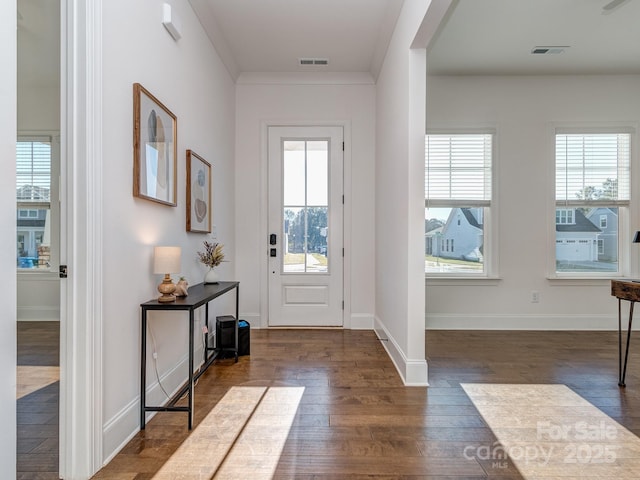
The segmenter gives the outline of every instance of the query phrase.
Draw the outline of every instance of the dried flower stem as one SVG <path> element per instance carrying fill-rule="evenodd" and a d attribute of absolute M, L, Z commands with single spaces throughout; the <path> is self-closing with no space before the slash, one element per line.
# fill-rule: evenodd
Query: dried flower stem
<path fill-rule="evenodd" d="M 213 243 L 206 241 L 204 241 L 205 252 L 197 252 L 198 257 L 201 262 L 211 268 L 218 266 L 222 262 L 224 258 L 224 254 L 222 251 L 224 245 L 217 243 Z"/>

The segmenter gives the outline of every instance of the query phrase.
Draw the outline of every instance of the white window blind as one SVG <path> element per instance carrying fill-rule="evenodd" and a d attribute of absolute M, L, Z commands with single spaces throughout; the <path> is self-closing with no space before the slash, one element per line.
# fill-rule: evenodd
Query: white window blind
<path fill-rule="evenodd" d="M 556 204 L 561 205 L 625 205 L 629 203 L 630 195 L 630 151 L 631 135 L 627 133 L 563 133 L 556 135 Z"/>
<path fill-rule="evenodd" d="M 21 139 L 17 142 L 16 153 L 16 177 L 17 199 L 18 203 L 33 202 L 47 203 L 50 201 L 51 179 L 51 139 L 48 137 L 40 139 L 33 139 L 27 140 Z"/>
<path fill-rule="evenodd" d="M 492 194 L 491 188 L 492 146 L 493 134 L 427 134 L 425 140 L 425 197 L 427 207 L 443 205 L 450 206 L 489 206 Z"/>

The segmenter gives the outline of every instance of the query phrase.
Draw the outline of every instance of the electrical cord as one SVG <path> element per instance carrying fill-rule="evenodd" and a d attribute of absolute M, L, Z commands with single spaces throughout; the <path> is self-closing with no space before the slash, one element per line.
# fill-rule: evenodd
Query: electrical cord
<path fill-rule="evenodd" d="M 153 353 L 152 357 L 153 357 L 154 368 L 157 380 L 160 387 L 167 399 L 171 399 L 169 395 L 166 391 L 161 382 L 158 370 L 157 359 L 157 347 L 155 337 L 151 326 L 151 322 L 147 322 L 148 330 L 150 334 L 152 340 L 153 346 Z"/>
<path fill-rule="evenodd" d="M 153 348 L 153 354 L 152 356 L 154 365 L 154 369 L 158 384 L 163 392 L 167 399 L 171 398 L 163 386 L 161 382 L 158 370 L 157 359 L 157 346 L 153 330 L 151 326 L 151 322 L 147 322 L 148 331 L 152 340 Z M 205 338 L 205 334 L 203 331 L 202 337 L 202 341 L 203 347 L 206 352 L 207 344 Z M 198 384 L 198 380 L 194 383 L 194 387 Z M 182 399 L 187 395 L 185 394 L 179 399 Z"/>

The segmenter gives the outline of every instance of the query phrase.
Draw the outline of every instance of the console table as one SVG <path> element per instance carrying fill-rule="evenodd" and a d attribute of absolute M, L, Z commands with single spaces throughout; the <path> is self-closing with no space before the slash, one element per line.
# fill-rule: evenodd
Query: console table
<path fill-rule="evenodd" d="M 239 281 L 228 281 L 215 284 L 199 284 L 189 287 L 187 297 L 178 297 L 175 302 L 161 303 L 154 299 L 141 304 L 141 378 L 140 411 L 140 428 L 144 431 L 146 422 L 145 413 L 151 411 L 183 411 L 188 413 L 188 428 L 192 429 L 193 423 L 194 401 L 194 383 L 206 370 L 216 358 L 219 350 L 208 346 L 209 315 L 208 309 L 210 301 L 228 292 L 235 290 L 236 294 L 235 302 L 236 316 L 235 342 L 236 350 L 235 360 L 238 361 L 238 333 L 237 324 L 239 316 Z M 188 373 L 188 382 L 163 406 L 147 406 L 146 401 L 146 371 L 147 349 L 147 312 L 151 310 L 174 311 L 188 311 L 189 330 Z M 205 315 L 207 327 L 205 334 L 205 340 L 204 363 L 198 372 L 194 374 L 194 344 L 195 322 L 194 315 L 195 309 L 205 305 Z M 176 404 L 186 392 L 187 394 L 187 406 L 176 406 Z"/>
<path fill-rule="evenodd" d="M 617 297 L 618 301 L 618 305 L 619 361 L 619 377 L 618 386 L 625 387 L 625 380 L 628 358 L 634 308 L 634 303 L 640 301 L 640 282 L 617 280 L 611 280 L 611 295 Z M 624 365 L 622 361 L 622 332 L 621 309 L 621 304 L 622 300 L 630 301 L 630 306 L 624 360 Z"/>

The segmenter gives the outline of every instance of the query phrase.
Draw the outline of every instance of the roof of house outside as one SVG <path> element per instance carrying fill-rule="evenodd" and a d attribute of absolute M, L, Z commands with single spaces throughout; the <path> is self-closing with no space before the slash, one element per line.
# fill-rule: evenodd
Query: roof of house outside
<path fill-rule="evenodd" d="M 589 220 L 585 216 L 580 210 L 576 209 L 574 211 L 575 224 L 556 224 L 556 232 L 593 232 L 595 233 L 603 231 L 595 225 Z"/>
<path fill-rule="evenodd" d="M 483 229 L 483 224 L 479 223 L 476 218 L 473 214 L 470 208 L 462 208 L 460 209 L 465 216 L 470 225 L 471 225 L 480 229 Z"/>

